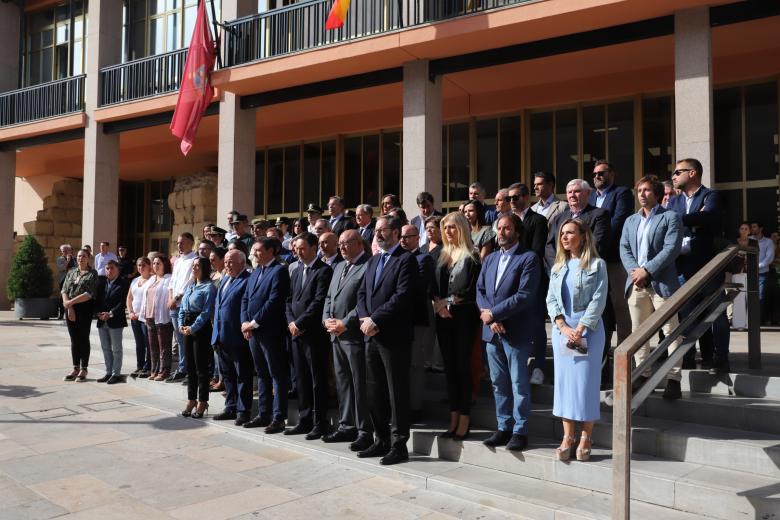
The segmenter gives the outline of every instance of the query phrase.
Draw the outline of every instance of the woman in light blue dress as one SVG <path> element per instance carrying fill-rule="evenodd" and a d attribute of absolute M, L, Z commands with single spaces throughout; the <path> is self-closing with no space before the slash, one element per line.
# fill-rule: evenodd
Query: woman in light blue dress
<path fill-rule="evenodd" d="M 556 459 L 568 460 L 575 449 L 575 422 L 582 422 L 581 438 L 575 453 L 577 460 L 588 460 L 591 452 L 591 440 L 594 422 L 600 418 L 600 390 L 601 364 L 605 335 L 602 318 L 608 292 L 606 264 L 597 254 L 589 226 L 579 219 L 568 219 L 561 226 L 557 240 L 557 254 L 550 276 L 550 284 L 546 302 L 549 315 L 554 322 L 552 340 L 554 359 L 554 399 L 553 414 L 562 418 L 564 434 L 560 447 L 556 449 Z"/>

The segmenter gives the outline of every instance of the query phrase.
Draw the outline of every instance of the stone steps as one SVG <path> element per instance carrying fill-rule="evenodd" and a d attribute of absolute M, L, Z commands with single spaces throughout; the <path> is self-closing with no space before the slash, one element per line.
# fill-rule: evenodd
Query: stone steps
<path fill-rule="evenodd" d="M 684 370 L 681 385 L 684 391 L 716 395 L 738 396 L 747 397 L 780 399 L 780 377 L 763 376 L 758 374 L 748 374 L 734 373 L 716 376 L 701 370 Z"/>

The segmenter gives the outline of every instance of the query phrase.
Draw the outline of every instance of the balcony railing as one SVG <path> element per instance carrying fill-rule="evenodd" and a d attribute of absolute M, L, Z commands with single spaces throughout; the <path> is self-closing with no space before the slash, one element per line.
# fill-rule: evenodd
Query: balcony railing
<path fill-rule="evenodd" d="M 0 128 L 84 111 L 84 89 L 85 75 L 79 75 L 12 91 L 0 93 Z"/>
<path fill-rule="evenodd" d="M 311 0 L 267 12 L 227 22 L 224 40 L 224 64 L 228 67 L 302 51 L 424 24 L 502 7 L 529 2 L 526 0 L 352 0 L 344 27 L 329 32 L 324 27 L 333 0 Z"/>
<path fill-rule="evenodd" d="M 159 95 L 177 91 L 179 89 L 188 49 L 186 48 L 103 68 L 100 72 L 101 96 L 100 105 L 105 106 Z"/>

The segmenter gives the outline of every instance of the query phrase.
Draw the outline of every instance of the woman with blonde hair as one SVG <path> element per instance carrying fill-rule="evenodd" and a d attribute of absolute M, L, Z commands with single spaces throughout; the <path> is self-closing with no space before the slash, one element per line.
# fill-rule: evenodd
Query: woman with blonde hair
<path fill-rule="evenodd" d="M 474 252 L 469 223 L 460 212 L 452 212 L 441 219 L 442 243 L 436 270 L 436 283 L 434 291 L 434 311 L 436 315 L 437 336 L 444 362 L 450 411 L 450 424 L 448 430 L 440 436 L 462 441 L 468 436 L 470 429 L 470 411 L 472 396 L 471 364 L 473 341 L 479 326 L 479 312 L 476 303 L 476 285 L 480 270 L 479 258 Z"/>
<path fill-rule="evenodd" d="M 588 460 L 591 452 L 591 441 L 594 422 L 600 418 L 600 395 L 601 363 L 605 337 L 602 315 L 605 309 L 608 290 L 606 263 L 598 255 L 589 226 L 581 220 L 571 218 L 564 221 L 557 238 L 557 253 L 550 275 L 550 283 L 546 301 L 549 315 L 553 322 L 552 340 L 554 360 L 554 397 L 553 414 L 562 418 L 564 434 L 560 447 L 556 448 L 556 459 L 564 461 L 570 459 L 573 453 L 578 460 Z M 575 422 L 582 422 L 581 438 L 575 452 Z"/>

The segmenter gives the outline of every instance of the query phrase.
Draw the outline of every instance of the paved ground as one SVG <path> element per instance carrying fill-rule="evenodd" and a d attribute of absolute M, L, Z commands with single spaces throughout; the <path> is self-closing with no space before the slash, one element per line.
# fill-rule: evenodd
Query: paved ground
<path fill-rule="evenodd" d="M 86 519 L 121 519 L 200 518 L 211 520 L 234 518 L 249 519 L 375 518 L 382 519 L 511 518 L 496 511 L 416 487 L 403 479 L 393 479 L 298 451 L 263 444 L 206 421 L 177 417 L 173 403 L 164 411 L 143 401 L 158 403 L 141 384 L 95 384 L 94 379 L 103 375 L 101 354 L 96 340 L 93 345 L 89 383 L 62 382 L 70 361 L 67 334 L 62 322 L 15 321 L 7 312 L 0 315 L 0 520 L 61 518 Z"/>

